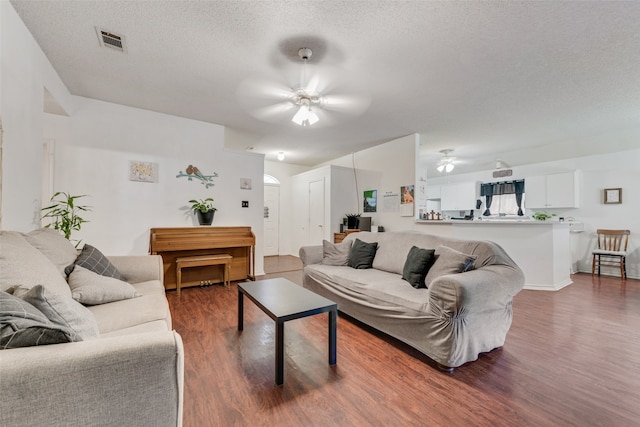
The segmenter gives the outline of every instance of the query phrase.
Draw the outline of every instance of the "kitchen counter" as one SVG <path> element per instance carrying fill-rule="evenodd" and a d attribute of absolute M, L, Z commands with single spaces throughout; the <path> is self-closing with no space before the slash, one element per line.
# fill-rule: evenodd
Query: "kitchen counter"
<path fill-rule="evenodd" d="M 487 240 L 495 242 L 502 246 L 513 260 L 518 264 L 525 274 L 525 289 L 548 290 L 558 290 L 572 283 L 570 276 L 571 268 L 570 222 L 542 221 L 527 219 L 522 220 L 416 220 L 414 228 L 421 231 L 440 236 L 474 240 Z"/>

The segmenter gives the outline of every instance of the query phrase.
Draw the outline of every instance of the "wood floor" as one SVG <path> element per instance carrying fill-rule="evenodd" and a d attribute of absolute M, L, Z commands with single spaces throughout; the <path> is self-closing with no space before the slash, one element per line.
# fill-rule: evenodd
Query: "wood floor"
<path fill-rule="evenodd" d="M 249 301 L 245 300 L 244 332 L 237 332 L 237 288 L 233 283 L 230 291 L 221 286 L 183 289 L 180 299 L 171 291 L 167 293 L 176 330 L 182 335 L 185 348 L 185 383 L 184 426 L 572 426 L 640 426 L 640 280 L 573 275 L 574 284 L 556 292 L 524 290 L 514 299 L 514 319 L 504 347 L 490 352 L 448 374 L 434 369 L 427 359 L 409 347 L 343 316 L 338 319 L 338 364 L 331 368 L 327 363 L 327 314 L 287 322 L 285 326 L 285 360 L 284 385 L 278 388 L 274 381 L 274 322 Z M 297 283 L 302 279 L 299 260 L 293 257 L 274 257 L 265 259 L 266 278 L 285 277 Z"/>

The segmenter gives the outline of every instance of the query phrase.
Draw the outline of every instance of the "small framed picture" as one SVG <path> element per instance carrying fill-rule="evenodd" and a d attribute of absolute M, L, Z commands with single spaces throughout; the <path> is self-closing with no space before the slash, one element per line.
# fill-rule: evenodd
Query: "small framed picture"
<path fill-rule="evenodd" d="M 608 189 L 604 189 L 604 203 L 607 204 L 621 204 L 622 202 L 622 188 L 610 188 Z"/>

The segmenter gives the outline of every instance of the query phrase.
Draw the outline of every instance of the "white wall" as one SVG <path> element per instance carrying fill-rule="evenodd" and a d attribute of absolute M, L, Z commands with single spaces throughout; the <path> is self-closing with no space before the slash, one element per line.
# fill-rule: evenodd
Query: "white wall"
<path fill-rule="evenodd" d="M 543 175 L 574 170 L 580 170 L 579 195 L 580 208 L 571 209 L 546 209 L 548 213 L 567 218 L 572 217 L 584 223 L 585 231 L 581 233 L 572 233 L 574 262 L 577 266 L 578 271 L 591 273 L 591 251 L 595 244 L 596 229 L 600 228 L 629 229 L 631 233 L 629 255 L 627 259 L 627 272 L 629 277 L 640 278 L 640 222 L 637 217 L 640 210 L 640 192 L 637 188 L 640 177 L 640 149 L 631 150 L 522 166 L 513 168 L 513 176 L 508 179 L 526 178 L 528 176 Z M 504 180 L 492 178 L 492 170 L 481 172 L 429 179 L 427 185 L 439 185 L 449 183 L 476 181 L 488 182 Z M 618 205 L 603 204 L 603 188 L 623 188 L 623 203 Z M 531 210 L 527 208 L 525 214 L 531 214 Z M 525 183 L 525 207 L 526 205 L 526 181 Z"/>
<path fill-rule="evenodd" d="M 44 137 L 55 140 L 55 190 L 90 195 L 83 201 L 94 208 L 87 216 L 91 222 L 84 225 L 77 237 L 109 254 L 148 254 L 150 228 L 156 227 L 197 225 L 197 221 L 188 207 L 188 200 L 213 197 L 216 209 L 213 226 L 250 225 L 256 236 L 256 273 L 263 273 L 262 253 L 263 219 L 263 156 L 226 150 L 223 145 L 224 127 L 216 125 L 85 98 L 76 97 L 76 113 L 70 118 L 46 114 Z M 158 163 L 160 180 L 156 183 L 130 181 L 128 169 L 130 160 Z M 184 171 L 189 164 L 197 166 L 204 175 L 218 174 L 214 186 L 207 189 L 199 181 L 176 177 L 179 171 Z M 252 190 L 240 190 L 240 178 L 251 178 Z M 249 209 L 240 207 L 243 200 L 249 201 Z"/>
<path fill-rule="evenodd" d="M 280 216 L 279 229 L 279 255 L 286 255 L 293 254 L 297 257 L 297 253 L 294 254 L 292 241 L 293 241 L 292 231 L 293 217 L 293 197 L 292 176 L 306 171 L 311 168 L 299 165 L 295 165 L 281 162 L 264 161 L 264 173 L 275 177 L 280 183 L 280 207 L 279 212 Z"/>
<path fill-rule="evenodd" d="M 66 112 L 73 111 L 73 100 L 67 89 L 11 5 L 9 1 L 0 1 L 0 41 L 1 45 L 0 70 L 0 85 L 2 89 L 0 100 L 0 115 L 3 125 L 2 193 L 1 226 L 6 229 L 28 231 L 38 226 L 41 206 L 41 174 L 43 127 L 44 91 L 46 87 Z"/>
<path fill-rule="evenodd" d="M 384 193 L 389 192 L 399 194 L 401 186 L 415 185 L 416 155 L 416 146 L 419 142 L 419 134 L 413 134 L 367 149 L 357 152 L 352 155 L 345 156 L 328 162 L 329 164 L 352 168 L 354 161 L 358 176 L 359 206 L 345 207 L 345 213 L 352 212 L 356 207 L 361 214 L 363 207 L 363 193 L 367 190 L 377 190 L 378 200 L 377 213 L 366 213 L 362 216 L 372 216 L 372 225 L 383 225 L 386 231 L 394 231 L 412 229 L 414 221 L 413 217 L 402 217 L 399 212 L 385 212 L 382 203 Z"/>

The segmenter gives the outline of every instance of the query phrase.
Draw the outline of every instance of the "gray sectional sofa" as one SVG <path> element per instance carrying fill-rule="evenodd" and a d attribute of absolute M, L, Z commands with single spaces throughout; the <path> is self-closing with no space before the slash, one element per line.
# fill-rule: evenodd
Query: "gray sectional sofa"
<path fill-rule="evenodd" d="M 341 245 L 352 245 L 356 239 L 366 243 L 378 243 L 371 268 L 357 269 L 334 262 L 326 262 L 327 258 L 347 249 L 339 245 L 309 246 L 300 248 L 300 256 L 304 266 L 303 286 L 338 303 L 340 311 L 412 346 L 436 362 L 439 368 L 449 370 L 477 359 L 480 354 L 502 346 L 512 321 L 512 299 L 524 286 L 524 277 L 522 271 L 500 246 L 492 242 L 449 239 L 412 231 L 375 233 L 365 232 L 349 234 Z M 402 278 L 408 255 L 414 246 L 418 248 L 433 249 L 438 257 L 427 274 L 428 288 L 415 288 Z M 447 258 L 449 252 L 467 254 L 473 265 Z"/>
<path fill-rule="evenodd" d="M 162 262 L 160 256 L 124 256 L 107 258 L 127 283 L 93 272 L 87 263 L 81 269 L 74 246 L 53 230 L 45 229 L 27 233 L 0 230 L 0 338 L 4 348 L 0 352 L 0 426 L 87 426 L 91 425 L 180 426 L 182 422 L 184 355 L 181 338 L 172 328 L 171 316 L 164 290 Z M 76 265 L 67 278 L 64 269 L 75 261 Z M 76 300 L 92 301 L 91 305 L 81 304 Z M 44 345 L 57 339 L 63 343 Z M 33 343 L 25 342 L 34 336 L 38 337 Z"/>

